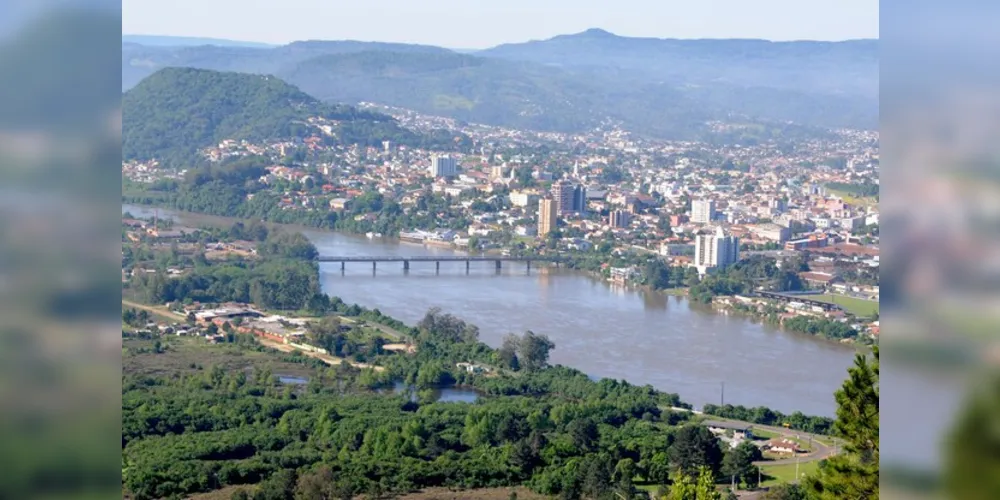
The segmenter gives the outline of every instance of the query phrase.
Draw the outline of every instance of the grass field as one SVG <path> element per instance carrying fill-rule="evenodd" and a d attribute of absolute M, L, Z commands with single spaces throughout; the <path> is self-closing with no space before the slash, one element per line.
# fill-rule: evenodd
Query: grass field
<path fill-rule="evenodd" d="M 859 317 L 870 317 L 879 312 L 879 302 L 840 295 L 832 294 L 824 294 L 822 295 L 809 295 L 804 297 L 814 300 L 838 305 L 845 309 L 847 312 Z"/>
<path fill-rule="evenodd" d="M 195 337 L 177 337 L 165 336 L 161 338 L 165 351 L 158 354 L 150 352 L 138 353 L 136 348 L 150 348 L 153 344 L 153 340 L 123 339 L 123 348 L 133 348 L 128 355 L 123 355 L 123 372 L 131 374 L 168 375 L 179 373 L 198 373 L 218 364 L 228 372 L 248 370 L 252 367 L 269 368 L 274 374 L 307 377 L 315 374 L 315 370 L 303 364 L 283 361 L 283 354 L 271 352 L 261 352 L 243 348 L 232 344 L 209 344 L 203 339 Z"/>
<path fill-rule="evenodd" d="M 769 465 L 761 466 L 761 471 L 765 478 L 760 486 L 767 487 L 795 481 L 796 464 Z M 805 474 L 812 474 L 818 469 L 819 461 L 811 461 L 798 464 L 798 471 L 800 477 Z"/>

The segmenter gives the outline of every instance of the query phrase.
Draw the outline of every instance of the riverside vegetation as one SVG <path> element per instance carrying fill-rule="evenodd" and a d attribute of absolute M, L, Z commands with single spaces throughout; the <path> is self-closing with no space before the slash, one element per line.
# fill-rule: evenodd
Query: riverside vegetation
<path fill-rule="evenodd" d="M 226 371 L 221 365 L 152 370 L 127 369 L 122 375 L 122 488 L 133 498 L 178 498 L 237 484 L 233 498 L 274 499 L 350 498 L 360 494 L 381 499 L 426 487 L 470 488 L 524 485 L 539 493 L 567 498 L 641 498 L 640 484 L 661 485 L 663 494 L 676 499 L 719 498 L 716 481 L 726 482 L 731 474 L 750 487 L 757 479 L 751 455 L 738 450 L 723 453 L 715 436 L 691 420 L 693 414 L 669 409 L 687 406 L 676 395 L 611 379 L 595 381 L 573 368 L 548 365 L 548 354 L 555 346 L 542 334 L 510 335 L 497 350 L 479 341 L 477 327 L 433 309 L 413 328 L 378 313 L 320 294 L 313 246 L 300 235 L 271 232 L 262 238 L 256 263 L 237 259 L 212 265 L 201 256 L 166 256 L 191 269 L 181 278 L 135 278 L 127 291 L 154 300 L 217 302 L 246 299 L 268 309 L 307 310 L 324 317 L 310 333 L 318 342 L 336 346 L 335 315 L 360 317 L 392 327 L 417 348 L 413 354 L 379 352 L 379 343 L 354 346 L 374 368 L 359 369 L 346 364 L 329 367 L 299 356 L 284 357 L 309 369 L 309 384 L 302 386 L 283 385 L 266 366 Z M 860 357 L 843 392 L 836 395 L 840 407 L 834 430 L 852 444 L 834 467 L 821 467 L 819 475 L 808 483 L 805 492 L 830 497 L 840 492 L 877 491 L 877 366 Z M 398 381 L 423 389 L 453 384 L 474 387 L 483 395 L 475 404 L 436 402 L 421 392 L 416 399 L 374 391 Z M 133 368 L 173 354 L 173 340 L 149 350 L 126 353 Z M 248 335 L 233 334 L 232 350 L 267 351 Z M 492 369 L 487 373 L 470 373 L 455 366 L 464 361 Z M 130 254 L 145 266 L 158 257 L 133 249 Z M 285 281 L 270 281 L 284 274 L 290 275 Z"/>

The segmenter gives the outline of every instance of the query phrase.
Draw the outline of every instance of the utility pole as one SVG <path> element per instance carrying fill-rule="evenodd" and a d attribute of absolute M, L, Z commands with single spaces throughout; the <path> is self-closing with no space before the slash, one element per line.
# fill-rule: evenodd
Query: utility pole
<path fill-rule="evenodd" d="M 722 382 L 721 383 L 721 392 L 720 405 L 723 406 L 725 405 L 724 400 L 724 395 L 725 385 L 724 381 Z"/>

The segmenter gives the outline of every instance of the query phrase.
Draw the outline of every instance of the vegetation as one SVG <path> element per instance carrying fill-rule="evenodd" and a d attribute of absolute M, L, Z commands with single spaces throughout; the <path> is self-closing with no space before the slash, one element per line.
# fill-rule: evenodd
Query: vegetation
<path fill-rule="evenodd" d="M 789 428 L 816 434 L 830 434 L 833 429 L 833 420 L 826 417 L 808 416 L 796 411 L 789 416 L 765 407 L 757 407 L 749 408 L 742 406 L 706 404 L 703 409 L 704 414 L 770 426 L 781 427 L 787 424 Z"/>
<path fill-rule="evenodd" d="M 315 135 L 321 137 L 325 143 L 380 145 L 383 139 L 414 146 L 423 144 L 426 139 L 400 126 L 390 117 L 350 106 L 325 104 L 273 76 L 252 75 L 186 68 L 165 68 L 147 78 L 122 96 L 122 158 L 144 160 L 158 159 L 165 165 L 186 167 L 201 163 L 196 151 L 202 148 L 216 145 L 225 139 L 244 140 L 259 143 L 271 141 L 300 139 Z M 331 135 L 327 135 L 305 121 L 313 116 L 336 121 Z M 433 144 L 443 149 L 454 147 L 454 141 Z"/>
<path fill-rule="evenodd" d="M 510 44 L 469 56 L 431 47 L 343 42 L 318 42 L 266 49 L 204 47 L 186 48 L 123 46 L 123 86 L 162 66 L 193 66 L 258 74 L 275 74 L 318 98 L 338 102 L 376 102 L 472 122 L 542 130 L 581 131 L 594 127 L 607 117 L 622 121 L 632 131 L 666 138 L 715 140 L 743 144 L 800 138 L 822 133 L 799 124 L 820 127 L 873 127 L 878 123 L 877 44 L 869 40 L 817 46 L 814 41 L 779 44 L 740 40 L 705 42 L 592 36 L 580 34 L 525 45 Z M 706 122 L 745 115 L 746 126 L 719 131 L 708 128 Z M 132 66 L 132 60 L 142 60 L 147 66 Z"/>
<path fill-rule="evenodd" d="M 845 323 L 825 318 L 815 318 L 807 316 L 798 316 L 786 319 L 782 324 L 786 328 L 793 331 L 814 335 L 818 335 L 828 339 L 836 340 L 857 338 L 858 334 L 857 330 Z"/>
<path fill-rule="evenodd" d="M 850 498 L 878 498 L 879 492 L 879 349 L 875 347 L 871 359 L 861 354 L 856 356 L 854 366 L 849 369 L 849 377 L 835 394 L 838 407 L 834 429 L 837 435 L 845 440 L 843 453 L 829 458 L 821 464 L 817 474 L 807 477 L 805 488 L 811 498 L 831 499 Z"/>
<path fill-rule="evenodd" d="M 775 291 L 785 291 L 800 290 L 804 287 L 797 274 L 796 266 L 794 262 L 786 266 L 778 267 L 776 259 L 759 255 L 754 255 L 747 259 L 744 259 L 727 268 L 710 273 L 698 283 L 690 288 L 689 294 L 692 300 L 708 304 L 715 296 L 748 293 L 759 288 Z"/>
<path fill-rule="evenodd" d="M 870 198 L 873 197 L 877 199 L 879 196 L 879 184 L 871 183 L 850 183 L 833 182 L 825 184 L 828 190 L 864 198 L 866 197 Z"/>

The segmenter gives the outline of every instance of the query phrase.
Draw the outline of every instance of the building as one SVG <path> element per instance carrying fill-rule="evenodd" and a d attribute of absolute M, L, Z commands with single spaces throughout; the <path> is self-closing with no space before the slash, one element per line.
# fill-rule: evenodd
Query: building
<path fill-rule="evenodd" d="M 783 243 L 791 239 L 792 229 L 776 224 L 770 223 L 768 224 L 761 224 L 754 226 L 749 230 L 759 239 L 771 241 L 779 243 Z"/>
<path fill-rule="evenodd" d="M 512 191 L 509 196 L 512 206 L 525 207 L 529 205 L 534 201 L 538 199 L 537 195 L 529 193 L 522 191 Z"/>
<path fill-rule="evenodd" d="M 840 220 L 840 227 L 846 230 L 851 232 L 859 230 L 865 226 L 866 218 L 865 216 L 859 216 L 855 217 L 844 218 Z"/>
<path fill-rule="evenodd" d="M 716 216 L 716 209 L 715 200 L 692 200 L 691 217 L 691 221 L 695 223 L 708 224 L 714 220 Z"/>
<path fill-rule="evenodd" d="M 609 226 L 616 228 L 624 228 L 628 226 L 630 222 L 631 218 L 631 214 L 626 211 L 620 210 L 614 210 L 610 212 L 609 219 Z"/>
<path fill-rule="evenodd" d="M 781 198 L 771 198 L 768 202 L 768 208 L 780 214 L 787 210 L 787 203 L 785 199 Z"/>
<path fill-rule="evenodd" d="M 583 214 L 586 212 L 587 202 L 588 200 L 586 187 L 582 185 L 577 185 L 574 189 L 572 208 L 573 211 Z"/>
<path fill-rule="evenodd" d="M 556 199 L 551 198 L 544 198 L 539 201 L 538 224 L 538 236 L 544 236 L 555 230 L 557 223 L 557 214 L 558 208 Z"/>
<path fill-rule="evenodd" d="M 431 176 L 436 178 L 447 177 L 455 177 L 457 174 L 457 163 L 455 159 L 447 155 L 436 155 L 432 157 L 429 172 Z"/>
<path fill-rule="evenodd" d="M 707 420 L 701 423 L 706 427 L 714 434 L 725 434 L 729 432 L 733 432 L 734 436 L 746 439 L 753 439 L 752 426 L 744 423 L 719 421 L 711 420 Z"/>
<path fill-rule="evenodd" d="M 559 215 L 566 214 L 574 211 L 573 208 L 575 199 L 576 191 L 573 185 L 566 181 L 561 180 L 552 184 L 551 195 L 555 203 Z"/>
<path fill-rule="evenodd" d="M 739 247 L 739 239 L 733 236 L 727 236 L 720 226 L 713 235 L 700 234 L 695 237 L 695 265 L 700 273 L 704 274 L 709 268 L 724 268 L 738 261 Z"/>
<path fill-rule="evenodd" d="M 495 165 L 490 168 L 490 180 L 498 180 L 504 178 L 504 171 L 505 167 L 502 165 Z"/>

